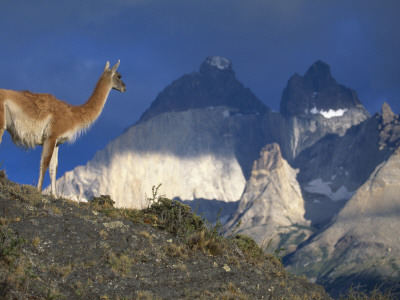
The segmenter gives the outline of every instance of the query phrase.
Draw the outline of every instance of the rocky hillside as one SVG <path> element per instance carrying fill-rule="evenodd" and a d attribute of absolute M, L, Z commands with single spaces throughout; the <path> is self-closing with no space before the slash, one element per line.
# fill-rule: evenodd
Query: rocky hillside
<path fill-rule="evenodd" d="M 265 254 L 250 238 L 240 235 L 233 235 L 227 239 L 220 235 L 219 228 L 205 224 L 201 218 L 193 214 L 188 206 L 163 198 L 157 197 L 154 189 L 149 208 L 141 210 L 113 208 L 113 201 L 107 196 L 98 197 L 87 203 L 44 197 L 32 186 L 21 186 L 7 180 L 2 170 L 0 176 L 0 299 L 51 299 L 55 298 L 74 299 L 285 299 L 330 299 L 321 286 L 310 283 L 303 277 L 294 276 L 286 272 L 278 258 Z"/>

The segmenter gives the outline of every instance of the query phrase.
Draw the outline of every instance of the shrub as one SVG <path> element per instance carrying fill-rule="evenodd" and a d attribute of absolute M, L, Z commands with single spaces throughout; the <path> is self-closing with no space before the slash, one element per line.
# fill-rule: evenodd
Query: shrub
<path fill-rule="evenodd" d="M 160 228 L 165 229 L 174 234 L 178 236 L 187 240 L 190 235 L 195 232 L 199 231 L 203 228 L 204 224 L 203 219 L 192 212 L 190 207 L 177 201 L 168 199 L 163 197 L 158 199 L 158 201 L 153 203 L 150 207 L 144 210 L 144 214 L 151 214 L 156 216 L 155 223 Z"/>
<path fill-rule="evenodd" d="M 105 209 L 114 207 L 115 201 L 113 201 L 109 195 L 101 195 L 98 197 L 93 197 L 93 198 L 89 200 L 90 205 L 96 208 Z"/>
<path fill-rule="evenodd" d="M 11 263 L 14 259 L 15 258 L 19 256 L 19 251 L 21 244 L 25 242 L 25 240 L 21 238 L 15 238 L 13 235 L 11 230 L 6 230 L 2 227 L 0 230 L 0 261 L 3 261 L 7 263 Z"/>

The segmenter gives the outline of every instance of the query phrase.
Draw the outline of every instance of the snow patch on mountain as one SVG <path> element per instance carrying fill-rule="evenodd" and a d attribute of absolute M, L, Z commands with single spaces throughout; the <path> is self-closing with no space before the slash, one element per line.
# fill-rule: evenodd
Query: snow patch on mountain
<path fill-rule="evenodd" d="M 342 186 L 335 191 L 332 191 L 331 184 L 332 186 L 332 181 L 323 181 L 320 177 L 309 182 L 308 183 L 304 188 L 307 192 L 318 194 L 325 195 L 331 199 L 333 201 L 337 201 L 350 199 L 353 196 L 354 192 L 350 191 L 344 186 Z"/>
<path fill-rule="evenodd" d="M 343 109 L 338 109 L 336 110 L 330 109 L 326 111 L 324 110 L 318 110 L 317 107 L 314 106 L 311 110 L 305 110 L 305 113 L 308 114 L 319 114 L 328 119 L 335 117 L 340 117 L 344 115 L 348 110 L 347 108 Z"/>
<path fill-rule="evenodd" d="M 231 63 L 228 59 L 218 56 L 214 56 L 212 57 L 208 57 L 206 60 L 206 62 L 210 65 L 215 67 L 221 70 L 225 70 L 230 68 L 231 67 Z"/>
<path fill-rule="evenodd" d="M 224 118 L 226 118 L 230 116 L 230 114 L 229 110 L 224 110 L 226 111 L 222 111 L 224 112 L 222 113 Z"/>

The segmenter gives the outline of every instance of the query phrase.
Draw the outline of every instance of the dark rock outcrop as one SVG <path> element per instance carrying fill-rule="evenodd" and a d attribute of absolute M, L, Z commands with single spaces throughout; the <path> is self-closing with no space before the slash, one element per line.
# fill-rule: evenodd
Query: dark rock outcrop
<path fill-rule="evenodd" d="M 400 123 L 399 116 L 394 114 L 390 107 L 387 103 L 383 103 L 381 111 L 379 140 L 380 150 L 386 147 L 393 148 L 391 149 L 397 148 L 400 144 Z"/>
<path fill-rule="evenodd" d="M 290 116 L 303 115 L 309 113 L 314 109 L 318 111 L 324 111 L 346 109 L 362 105 L 357 96 L 356 92 L 342 85 L 338 84 L 331 74 L 329 66 L 325 63 L 321 61 L 317 61 L 310 67 L 304 76 L 301 76 L 297 73 L 290 78 L 286 87 L 283 92 L 280 107 L 280 112 L 285 116 Z"/>
<path fill-rule="evenodd" d="M 237 80 L 230 61 L 221 57 L 209 57 L 201 64 L 199 72 L 195 72 L 183 76 L 165 88 L 156 98 L 152 103 L 149 109 L 144 112 L 140 121 L 145 121 L 150 118 L 165 112 L 178 111 L 184 111 L 190 109 L 202 108 L 214 106 L 229 106 L 227 107 L 238 109 L 240 113 L 263 113 L 269 110 L 253 93 L 252 91 Z"/>

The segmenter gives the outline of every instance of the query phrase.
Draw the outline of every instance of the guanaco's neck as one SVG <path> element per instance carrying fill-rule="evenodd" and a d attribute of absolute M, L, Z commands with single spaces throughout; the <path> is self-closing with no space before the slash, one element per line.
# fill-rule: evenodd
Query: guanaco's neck
<path fill-rule="evenodd" d="M 112 86 L 111 81 L 110 75 L 104 72 L 98 81 L 94 90 L 92 94 L 88 100 L 82 105 L 76 106 L 76 112 L 78 116 L 79 121 L 82 122 L 81 127 L 86 127 L 93 123 L 97 119 L 101 113 L 105 103 L 107 99 Z"/>

